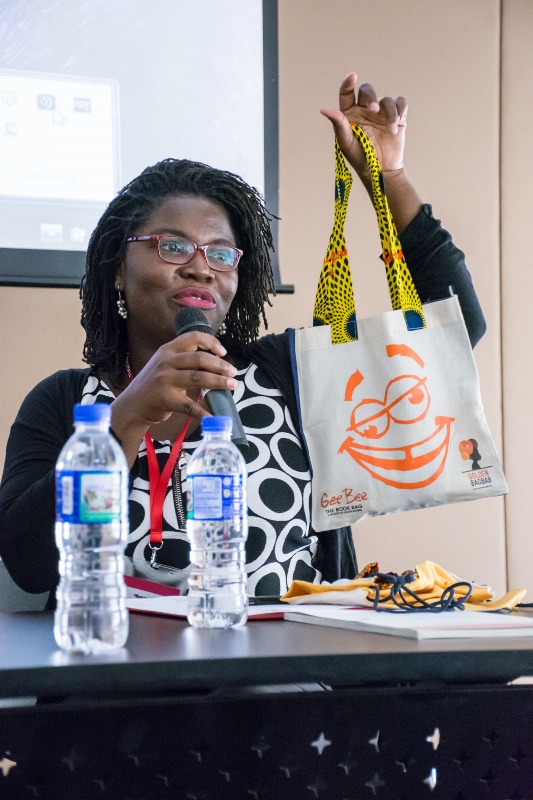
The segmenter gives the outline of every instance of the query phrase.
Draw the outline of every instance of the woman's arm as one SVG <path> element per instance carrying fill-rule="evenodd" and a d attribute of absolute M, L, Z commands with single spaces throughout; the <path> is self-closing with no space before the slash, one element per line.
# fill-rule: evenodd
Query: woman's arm
<path fill-rule="evenodd" d="M 422 303 L 426 303 L 447 298 L 453 294 L 457 295 L 472 347 L 481 339 L 486 330 L 486 322 L 466 264 L 464 254 L 453 242 L 451 236 L 441 225 L 440 221 L 434 217 L 430 205 L 425 204 L 400 236 L 403 252 Z"/>
<path fill-rule="evenodd" d="M 444 299 L 454 292 L 459 300 L 472 346 L 478 342 L 486 330 L 485 320 L 462 253 L 454 244 L 450 235 L 433 216 L 430 205 L 425 205 L 406 173 L 403 161 L 407 112 L 406 98 L 399 97 L 394 100 L 389 97 L 378 98 L 371 84 L 362 84 L 356 96 L 356 74 L 351 72 L 340 85 L 339 109 L 322 109 L 321 113 L 332 122 L 337 140 L 345 157 L 357 174 L 372 198 L 370 175 L 365 155 L 349 124 L 359 124 L 372 142 L 382 169 L 388 203 L 399 234 L 404 254 L 422 303 Z"/>
<path fill-rule="evenodd" d="M 37 593 L 53 590 L 58 583 L 58 554 L 54 537 L 55 507 L 55 464 L 62 447 L 72 432 L 72 407 L 77 398 L 73 398 L 68 419 L 64 408 L 70 404 L 63 401 L 65 379 L 68 373 L 64 372 L 50 376 L 33 389 L 25 399 L 13 424 L 6 449 L 6 458 L 0 491 L 0 555 L 14 581 L 25 591 Z"/>

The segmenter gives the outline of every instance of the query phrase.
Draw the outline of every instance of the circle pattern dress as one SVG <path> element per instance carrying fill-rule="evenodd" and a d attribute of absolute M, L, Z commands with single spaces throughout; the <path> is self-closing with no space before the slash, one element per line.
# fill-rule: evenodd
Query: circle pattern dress
<path fill-rule="evenodd" d="M 251 595 L 280 595 L 285 593 L 293 580 L 304 580 L 320 584 L 321 572 L 312 564 L 317 546 L 317 537 L 310 534 L 310 510 L 311 478 L 306 454 L 282 394 L 259 368 L 252 363 L 239 370 L 235 378 L 238 383 L 233 395 L 250 447 L 244 454 L 248 475 L 248 516 L 249 530 L 246 548 L 247 591 Z M 163 547 L 158 553 L 156 568 L 149 565 L 151 551 L 149 547 L 150 505 L 148 468 L 145 441 L 141 445 L 130 475 L 130 532 L 126 549 L 128 574 L 185 590 L 190 567 L 189 546 L 185 529 L 188 459 L 201 440 L 199 428 L 184 440 L 177 466 L 168 487 L 163 507 Z M 106 384 L 94 375 L 90 375 L 83 390 L 82 403 L 113 402 L 114 396 Z M 173 443 L 153 441 L 161 471 L 168 457 Z"/>

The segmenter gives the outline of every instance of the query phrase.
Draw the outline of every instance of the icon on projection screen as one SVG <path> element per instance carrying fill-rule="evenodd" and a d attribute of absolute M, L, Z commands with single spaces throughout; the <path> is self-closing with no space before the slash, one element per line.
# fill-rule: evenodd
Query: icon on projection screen
<path fill-rule="evenodd" d="M 70 200 L 106 204 L 114 197 L 119 187 L 117 135 L 118 103 L 118 87 L 115 81 L 9 70 L 0 70 L 0 96 L 3 106 L 9 106 L 9 129 L 5 126 L 0 140 L 0 195 L 33 200 Z M 41 241 L 59 241 L 56 239 L 44 239 L 41 229 Z"/>
<path fill-rule="evenodd" d="M 55 110 L 55 96 L 50 94 L 37 94 L 37 107 L 42 110 Z"/>
<path fill-rule="evenodd" d="M 86 233 L 86 229 L 82 227 L 75 226 L 70 229 L 70 238 L 72 242 L 81 243 L 85 242 Z"/>
<path fill-rule="evenodd" d="M 73 102 L 74 112 L 91 113 L 91 102 L 90 98 L 79 98 L 75 97 Z"/>
<path fill-rule="evenodd" d="M 11 106 L 15 104 L 17 100 L 17 92 L 5 90 L 1 92 L 0 96 L 3 104 L 7 106 Z"/>
<path fill-rule="evenodd" d="M 40 228 L 41 238 L 41 242 L 46 242 L 59 243 L 63 241 L 63 226 L 60 224 L 41 224 Z"/>

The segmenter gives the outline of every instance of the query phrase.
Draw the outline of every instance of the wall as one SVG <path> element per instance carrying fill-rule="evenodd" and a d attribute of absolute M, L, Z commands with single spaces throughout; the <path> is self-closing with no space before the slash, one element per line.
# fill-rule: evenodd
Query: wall
<path fill-rule="evenodd" d="M 84 333 L 80 325 L 81 305 L 77 290 L 71 289 L 0 287 L 0 470 L 4 464 L 5 446 L 11 425 L 23 399 L 33 386 L 47 376 L 60 369 L 82 366 L 81 356 L 84 339 Z"/>
<path fill-rule="evenodd" d="M 333 158 L 332 136 L 328 121 L 318 114 L 319 107 L 336 104 L 339 81 L 354 69 L 362 82 L 373 82 L 379 95 L 404 95 L 409 102 L 406 165 L 415 184 L 465 252 L 490 329 L 475 351 L 489 426 L 501 447 L 499 252 L 499 136 L 500 4 L 495 0 L 448 0 L 442 3 L 429 3 L 425 0 L 334 0 L 279 0 L 281 188 L 280 258 L 283 282 L 296 284 L 296 295 L 278 297 L 269 316 L 273 330 L 310 324 L 316 285 L 332 222 Z M 383 568 L 401 571 L 424 559 L 432 559 L 463 576 L 490 583 L 498 592 L 504 590 L 506 577 L 503 499 L 490 500 L 365 520 L 353 528 L 359 563 L 378 560 Z M 354 185 L 346 227 L 359 316 L 369 316 L 389 308 L 374 213 L 364 190 Z"/>
<path fill-rule="evenodd" d="M 529 418 L 529 411 L 533 405 L 533 374 L 529 349 L 531 340 L 530 327 L 533 278 L 529 255 L 529 239 L 532 228 L 533 205 L 531 189 L 533 182 L 532 130 L 533 126 L 533 70 L 531 62 L 531 45 L 533 34 L 533 5 L 530 0 L 506 0 L 503 7 L 502 26 L 502 152 L 501 165 L 502 247 L 501 276 L 503 351 L 503 389 L 506 469 L 510 490 L 506 503 L 506 521 L 509 585 L 533 586 L 532 568 L 533 560 L 533 511 L 531 501 L 531 454 L 533 450 L 533 427 Z"/>
<path fill-rule="evenodd" d="M 373 82 L 379 94 L 405 95 L 410 103 L 406 164 L 413 181 L 468 257 L 468 261 L 490 328 L 475 352 L 489 425 L 500 448 L 502 435 L 500 304 L 500 33 L 504 46 L 503 111 L 523 120 L 503 125 L 502 136 L 512 138 L 514 153 L 525 153 L 518 140 L 527 130 L 526 83 L 521 79 L 531 40 L 530 0 L 503 0 L 503 33 L 500 24 L 500 0 L 446 0 L 440 4 L 416 0 L 279 0 L 281 197 L 280 254 L 283 282 L 295 284 L 296 295 L 277 297 L 269 314 L 270 330 L 310 324 L 316 284 L 332 221 L 333 153 L 330 125 L 318 112 L 319 107 L 336 104 L 338 83 L 351 70 L 357 71 L 361 81 Z M 490 500 L 369 520 L 356 525 L 354 534 L 360 563 L 378 559 L 383 568 L 401 571 L 424 559 L 432 559 L 465 577 L 489 583 L 500 593 L 506 585 L 506 548 L 503 499 Z M 83 337 L 79 324 L 79 300 L 73 290 L 0 288 L 0 405 L 0 460 L 10 424 L 27 389 L 55 369 L 79 365 Z M 528 228 L 527 182 L 514 180 L 524 165 L 503 160 L 502 183 L 504 268 L 512 271 L 502 279 L 504 322 L 504 345 L 519 352 L 528 311 L 527 297 L 516 281 L 524 256 L 520 223 L 512 220 L 515 213 Z M 358 314 L 365 317 L 388 309 L 388 302 L 373 209 L 362 189 L 354 185 L 346 230 L 355 277 Z M 512 391 L 522 373 L 519 356 L 515 362 L 504 361 L 506 423 L 515 431 L 505 450 L 513 503 L 507 518 L 511 583 L 527 585 L 527 564 L 522 569 L 525 535 L 517 536 L 521 520 L 529 520 L 527 474 L 511 462 L 515 449 L 530 436 L 519 422 L 521 401 Z M 521 458 L 527 468 L 527 447 L 522 447 Z M 533 385 L 526 384 L 526 399 L 533 391 Z M 523 315 L 511 314 L 516 307 Z"/>

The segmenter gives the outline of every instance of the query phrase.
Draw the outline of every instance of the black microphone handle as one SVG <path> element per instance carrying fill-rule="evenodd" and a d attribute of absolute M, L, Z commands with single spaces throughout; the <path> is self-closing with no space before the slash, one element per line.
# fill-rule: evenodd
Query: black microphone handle
<path fill-rule="evenodd" d="M 213 389 L 205 392 L 204 397 L 209 410 L 214 416 L 226 416 L 231 418 L 233 423 L 232 432 L 232 442 L 240 448 L 248 448 L 249 446 L 243 427 L 232 396 L 230 390 L 221 390 Z"/>
<path fill-rule="evenodd" d="M 249 445 L 230 390 L 207 390 L 204 395 L 209 410 L 213 415 L 230 417 L 232 421 L 232 442 L 241 449 L 248 449 Z M 184 307 L 176 314 L 174 322 L 176 337 L 188 331 L 199 331 L 214 334 L 203 311 L 196 307 Z"/>

